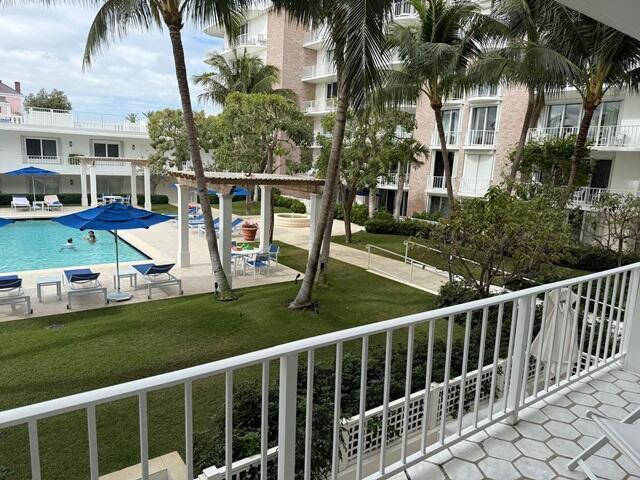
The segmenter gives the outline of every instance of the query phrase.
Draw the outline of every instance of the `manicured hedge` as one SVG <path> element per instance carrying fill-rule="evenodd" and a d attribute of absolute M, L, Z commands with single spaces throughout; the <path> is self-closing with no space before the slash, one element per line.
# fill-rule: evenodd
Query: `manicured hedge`
<path fill-rule="evenodd" d="M 356 204 L 352 206 L 351 217 L 351 222 L 358 225 L 364 225 L 369 220 L 368 211 L 368 206 L 363 204 Z M 344 210 L 343 205 L 344 204 L 340 203 L 336 205 L 335 218 L 339 220 L 344 220 Z"/>
<path fill-rule="evenodd" d="M 306 208 L 303 202 L 297 199 L 283 196 L 278 193 L 274 194 L 274 206 L 282 207 L 289 209 L 293 213 L 303 214 L 306 213 Z"/>
<path fill-rule="evenodd" d="M 579 244 L 575 244 L 570 247 L 566 255 L 560 260 L 555 262 L 557 265 L 570 268 L 591 271 L 600 271 L 610 269 L 617 267 L 617 256 L 615 252 L 598 246 Z M 622 263 L 625 265 L 640 261 L 640 255 L 633 252 L 628 252 L 623 255 Z"/>
<path fill-rule="evenodd" d="M 443 217 L 442 213 L 438 212 L 430 212 L 425 211 L 421 212 L 415 212 L 412 216 L 412 218 L 426 220 L 437 221 Z"/>
<path fill-rule="evenodd" d="M 81 193 L 60 193 L 56 195 L 62 203 L 66 205 L 81 205 Z M 13 196 L 26 196 L 32 202 L 33 194 L 14 194 L 0 193 L 0 206 L 10 206 Z M 169 198 L 165 195 L 152 195 L 151 198 L 152 204 L 169 204 Z M 138 199 L 138 205 L 144 205 L 144 195 L 137 195 Z M 36 200 L 41 201 L 43 200 L 44 195 L 40 194 L 36 194 Z M 89 202 L 92 200 L 89 194 Z M 127 194 L 118 194 L 123 196 Z"/>
<path fill-rule="evenodd" d="M 407 236 L 411 236 L 423 238 L 428 238 L 433 231 L 434 225 L 420 220 L 408 219 L 403 219 L 396 221 L 393 216 L 386 212 L 378 212 L 375 218 L 368 220 L 365 224 L 366 231 L 370 233 L 389 234 Z"/>

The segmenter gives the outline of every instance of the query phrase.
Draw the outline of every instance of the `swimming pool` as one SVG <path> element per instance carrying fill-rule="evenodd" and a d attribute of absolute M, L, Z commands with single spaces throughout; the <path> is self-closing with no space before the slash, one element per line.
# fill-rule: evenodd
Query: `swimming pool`
<path fill-rule="evenodd" d="M 96 231 L 97 240 L 94 244 L 86 241 L 87 232 L 73 229 L 52 221 L 44 220 L 26 220 L 16 222 L 0 229 L 0 272 L 5 273 L 10 272 L 78 266 L 109 263 L 115 263 L 115 247 L 113 234 L 107 231 Z M 126 262 L 144 260 L 150 258 L 120 239 L 119 244 L 119 256 L 120 262 Z M 73 239 L 74 249 L 62 248 L 69 238 Z"/>

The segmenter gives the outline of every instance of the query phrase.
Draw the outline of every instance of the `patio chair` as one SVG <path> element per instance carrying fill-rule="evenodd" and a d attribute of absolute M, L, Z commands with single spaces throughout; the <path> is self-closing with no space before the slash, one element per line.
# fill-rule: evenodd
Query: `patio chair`
<path fill-rule="evenodd" d="M 622 453 L 628 456 L 640 469 L 640 425 L 634 425 L 633 423 L 640 418 L 640 407 L 621 420 L 614 420 L 606 417 L 596 412 L 590 410 L 585 413 L 587 417 L 595 422 L 604 434 L 569 462 L 568 469 L 573 471 L 579 466 L 587 477 L 591 480 L 598 480 L 598 478 L 586 463 L 586 460 L 610 442 Z"/>
<path fill-rule="evenodd" d="M 0 305 L 9 305 L 13 306 L 22 303 L 26 304 L 27 314 L 32 314 L 33 312 L 31 305 L 30 296 L 25 295 L 22 285 L 22 279 L 15 275 L 9 275 L 5 276 L 0 276 Z"/>
<path fill-rule="evenodd" d="M 61 210 L 63 209 L 63 205 L 60 201 L 57 195 L 45 195 L 44 198 L 45 206 L 50 210 L 53 208 L 57 208 Z"/>
<path fill-rule="evenodd" d="M 280 246 L 273 244 L 271 244 L 269 248 L 269 262 L 274 261 L 277 269 L 278 266 L 278 257 L 280 250 Z"/>
<path fill-rule="evenodd" d="M 28 199 L 24 196 L 13 196 L 12 199 L 11 204 L 11 208 L 15 211 L 16 211 L 20 208 L 25 208 L 29 211 L 31 209 L 31 205 Z"/>
<path fill-rule="evenodd" d="M 130 194 L 123 196 L 123 204 L 128 205 L 132 204 L 131 203 L 131 196 Z"/>
<path fill-rule="evenodd" d="M 203 217 L 199 221 L 191 223 L 191 220 L 189 224 L 189 228 L 201 235 L 205 235 L 205 227 Z M 217 234 L 219 231 L 219 223 L 220 221 L 218 217 L 213 219 L 213 226 Z"/>
<path fill-rule="evenodd" d="M 64 270 L 62 278 L 64 283 L 68 289 L 67 296 L 68 298 L 67 309 L 71 309 L 71 303 L 72 297 L 77 296 L 95 294 L 99 294 L 103 295 L 105 304 L 108 304 L 107 289 L 103 287 L 98 279 L 101 273 L 95 272 L 88 268 L 80 269 Z"/>
<path fill-rule="evenodd" d="M 161 287 L 174 285 L 178 287 L 179 296 L 183 294 L 182 285 L 182 281 L 170 273 L 170 271 L 176 264 L 171 264 L 157 265 L 154 263 L 150 263 L 148 264 L 132 265 L 132 270 L 140 277 L 147 281 L 148 295 L 148 299 L 151 299 L 152 295 L 152 288 L 161 288 Z"/>
<path fill-rule="evenodd" d="M 256 273 L 259 271 L 264 271 L 266 276 L 268 276 L 269 268 L 269 253 L 260 253 L 255 255 L 253 259 L 247 259 L 245 262 L 245 266 L 253 271 L 254 280 L 256 277 Z"/>

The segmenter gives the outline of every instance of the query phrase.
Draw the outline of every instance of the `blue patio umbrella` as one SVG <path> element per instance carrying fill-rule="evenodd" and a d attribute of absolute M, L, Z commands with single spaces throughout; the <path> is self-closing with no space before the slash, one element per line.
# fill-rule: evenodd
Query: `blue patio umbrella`
<path fill-rule="evenodd" d="M 119 203 L 108 204 L 53 219 L 66 226 L 82 230 L 106 230 L 113 231 L 115 238 L 117 291 L 109 294 L 108 299 L 116 301 L 130 300 L 131 294 L 127 292 L 121 292 L 120 287 L 118 241 L 118 230 L 123 230 L 145 228 L 170 220 L 170 217 Z"/>
<path fill-rule="evenodd" d="M 0 227 L 3 227 L 12 223 L 14 223 L 14 220 L 4 219 L 5 218 L 0 218 Z"/>
<path fill-rule="evenodd" d="M 12 176 L 30 176 L 32 180 L 32 187 L 33 199 L 35 202 L 35 177 L 50 176 L 60 175 L 56 172 L 31 166 L 20 169 L 7 172 L 5 172 L 5 175 Z"/>

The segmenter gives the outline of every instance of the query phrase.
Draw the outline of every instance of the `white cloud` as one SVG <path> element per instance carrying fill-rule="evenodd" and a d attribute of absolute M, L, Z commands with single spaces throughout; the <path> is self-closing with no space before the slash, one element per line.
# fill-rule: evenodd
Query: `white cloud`
<path fill-rule="evenodd" d="M 48 8 L 33 5 L 4 9 L 0 15 L 0 79 L 10 85 L 16 80 L 22 82 L 23 92 L 34 92 L 42 88 L 49 90 L 55 88 L 65 91 L 70 98 L 75 110 L 83 111 L 124 114 L 180 105 L 169 38 L 165 31 L 133 32 L 123 39 L 115 41 L 96 56 L 90 69 L 82 71 L 82 58 L 86 37 L 95 12 L 75 6 Z M 221 40 L 192 29 L 184 28 L 183 37 L 188 74 L 192 75 L 206 70 L 207 66 L 202 61 L 205 50 L 220 46 Z M 198 88 L 191 85 L 194 108 L 201 109 L 205 106 L 195 104 Z M 214 111 L 214 107 L 205 107 L 209 111 Z"/>

